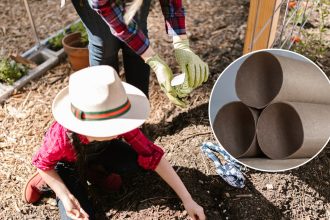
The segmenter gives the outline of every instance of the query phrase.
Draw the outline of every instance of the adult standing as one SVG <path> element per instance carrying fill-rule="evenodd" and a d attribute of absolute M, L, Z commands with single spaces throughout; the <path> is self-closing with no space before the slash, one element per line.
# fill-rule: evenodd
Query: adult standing
<path fill-rule="evenodd" d="M 147 19 L 151 0 L 135 0 L 131 1 L 119 0 L 72 0 L 73 5 L 85 26 L 89 37 L 90 65 L 109 65 L 113 67 L 118 71 L 118 53 L 121 48 L 122 50 L 126 81 L 142 90 L 148 96 L 150 68 L 155 72 L 159 83 L 162 89 L 170 100 L 170 101 L 179 106 L 184 107 L 186 103 L 181 99 L 186 96 L 194 89 L 207 80 L 209 73 L 208 65 L 204 62 L 190 49 L 185 27 L 185 11 L 182 5 L 182 0 L 159 0 L 160 2 L 165 21 L 166 33 L 173 37 L 173 45 L 176 59 L 182 71 L 185 75 L 185 83 L 180 88 L 175 88 L 170 84 L 173 77 L 172 71 L 160 56 L 155 53 L 150 44 L 147 27 Z"/>

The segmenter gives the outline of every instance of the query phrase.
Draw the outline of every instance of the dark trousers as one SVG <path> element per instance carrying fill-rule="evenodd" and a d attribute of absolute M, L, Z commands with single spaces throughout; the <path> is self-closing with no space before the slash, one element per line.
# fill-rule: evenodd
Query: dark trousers
<path fill-rule="evenodd" d="M 110 142 L 105 151 L 98 157 L 94 161 L 90 161 L 87 168 L 95 166 L 102 166 L 108 174 L 115 173 L 122 175 L 137 172 L 142 169 L 138 166 L 137 159 L 137 153 L 133 150 L 129 144 L 120 140 L 115 140 Z M 79 177 L 79 173 L 76 168 L 74 164 L 71 163 L 59 162 L 55 168 L 57 172 L 69 190 L 75 197 L 79 202 L 83 209 L 87 212 L 91 219 L 95 219 L 95 213 L 92 204 L 92 202 L 89 198 L 87 190 L 85 186 L 81 181 Z M 60 211 L 61 219 L 63 220 L 67 220 L 71 219 L 67 216 L 62 202 L 58 199 L 58 206 Z"/>
<path fill-rule="evenodd" d="M 118 53 L 120 49 L 122 49 L 124 69 L 127 83 L 134 85 L 141 90 L 148 96 L 149 77 L 150 73 L 150 67 L 144 62 L 142 58 L 138 55 L 123 42 L 116 38 L 111 32 L 109 27 L 99 14 L 98 14 L 92 9 L 87 0 L 71 0 L 76 10 L 87 30 L 89 41 L 90 66 L 99 65 L 110 65 L 119 73 L 118 58 Z M 137 23 L 139 28 L 143 31 L 146 36 L 148 35 L 147 26 L 147 17 L 149 12 L 150 2 L 152 0 L 144 0 L 141 8 L 134 18 Z"/>

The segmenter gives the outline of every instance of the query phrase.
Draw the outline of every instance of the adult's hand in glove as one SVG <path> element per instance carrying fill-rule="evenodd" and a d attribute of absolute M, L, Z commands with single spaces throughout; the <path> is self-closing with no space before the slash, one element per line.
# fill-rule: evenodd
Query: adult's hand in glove
<path fill-rule="evenodd" d="M 209 69 L 208 64 L 204 62 L 190 49 L 189 45 L 189 41 L 190 40 L 186 39 L 177 38 L 173 40 L 173 44 L 175 53 L 176 60 L 185 76 L 186 87 L 185 85 L 186 90 L 181 92 L 185 93 L 188 91 L 192 92 L 191 91 L 201 85 L 202 83 L 207 81 L 209 74 Z"/>
<path fill-rule="evenodd" d="M 181 107 L 185 107 L 186 103 L 179 97 L 176 91 L 171 85 L 171 81 L 173 78 L 173 74 L 171 70 L 167 64 L 156 54 L 151 57 L 146 59 L 146 62 L 151 68 L 155 73 L 162 90 L 163 90 L 170 101 L 176 105 Z"/>

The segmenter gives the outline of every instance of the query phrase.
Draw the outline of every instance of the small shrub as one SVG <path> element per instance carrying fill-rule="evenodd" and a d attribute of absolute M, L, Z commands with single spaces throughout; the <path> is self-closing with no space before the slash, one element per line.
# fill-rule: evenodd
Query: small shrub
<path fill-rule="evenodd" d="M 63 32 L 58 35 L 52 38 L 48 41 L 49 45 L 49 48 L 55 51 L 61 50 L 60 49 L 63 47 L 62 42 L 63 37 L 64 39 L 64 34 Z"/>
<path fill-rule="evenodd" d="M 28 68 L 24 65 L 13 60 L 9 58 L 2 58 L 4 59 L 0 59 L 0 81 L 3 82 L 7 83 L 11 85 L 17 80 L 21 78 L 23 76 L 27 74 L 28 70 Z"/>

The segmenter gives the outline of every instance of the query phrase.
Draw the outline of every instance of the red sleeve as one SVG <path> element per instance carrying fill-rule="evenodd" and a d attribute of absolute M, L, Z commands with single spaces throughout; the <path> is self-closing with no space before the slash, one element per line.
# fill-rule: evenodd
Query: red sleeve
<path fill-rule="evenodd" d="M 182 0 L 159 0 L 161 5 L 163 16 L 164 14 L 165 22 L 166 32 L 171 36 L 181 35 L 186 34 L 185 23 L 185 10 L 182 4 Z"/>
<path fill-rule="evenodd" d="M 48 130 L 44 137 L 42 145 L 33 157 L 32 162 L 33 165 L 42 170 L 49 170 L 54 169 L 55 165 L 61 160 L 69 160 L 69 161 L 74 159 L 74 152 L 72 151 L 72 147 L 70 142 L 66 134 L 67 130 L 55 121 Z"/>
<path fill-rule="evenodd" d="M 138 163 L 142 168 L 150 170 L 155 170 L 164 154 L 164 152 L 161 148 L 150 141 L 140 130 L 141 129 L 134 129 L 134 130 L 124 134 L 122 136 L 132 147 L 138 154 Z"/>

